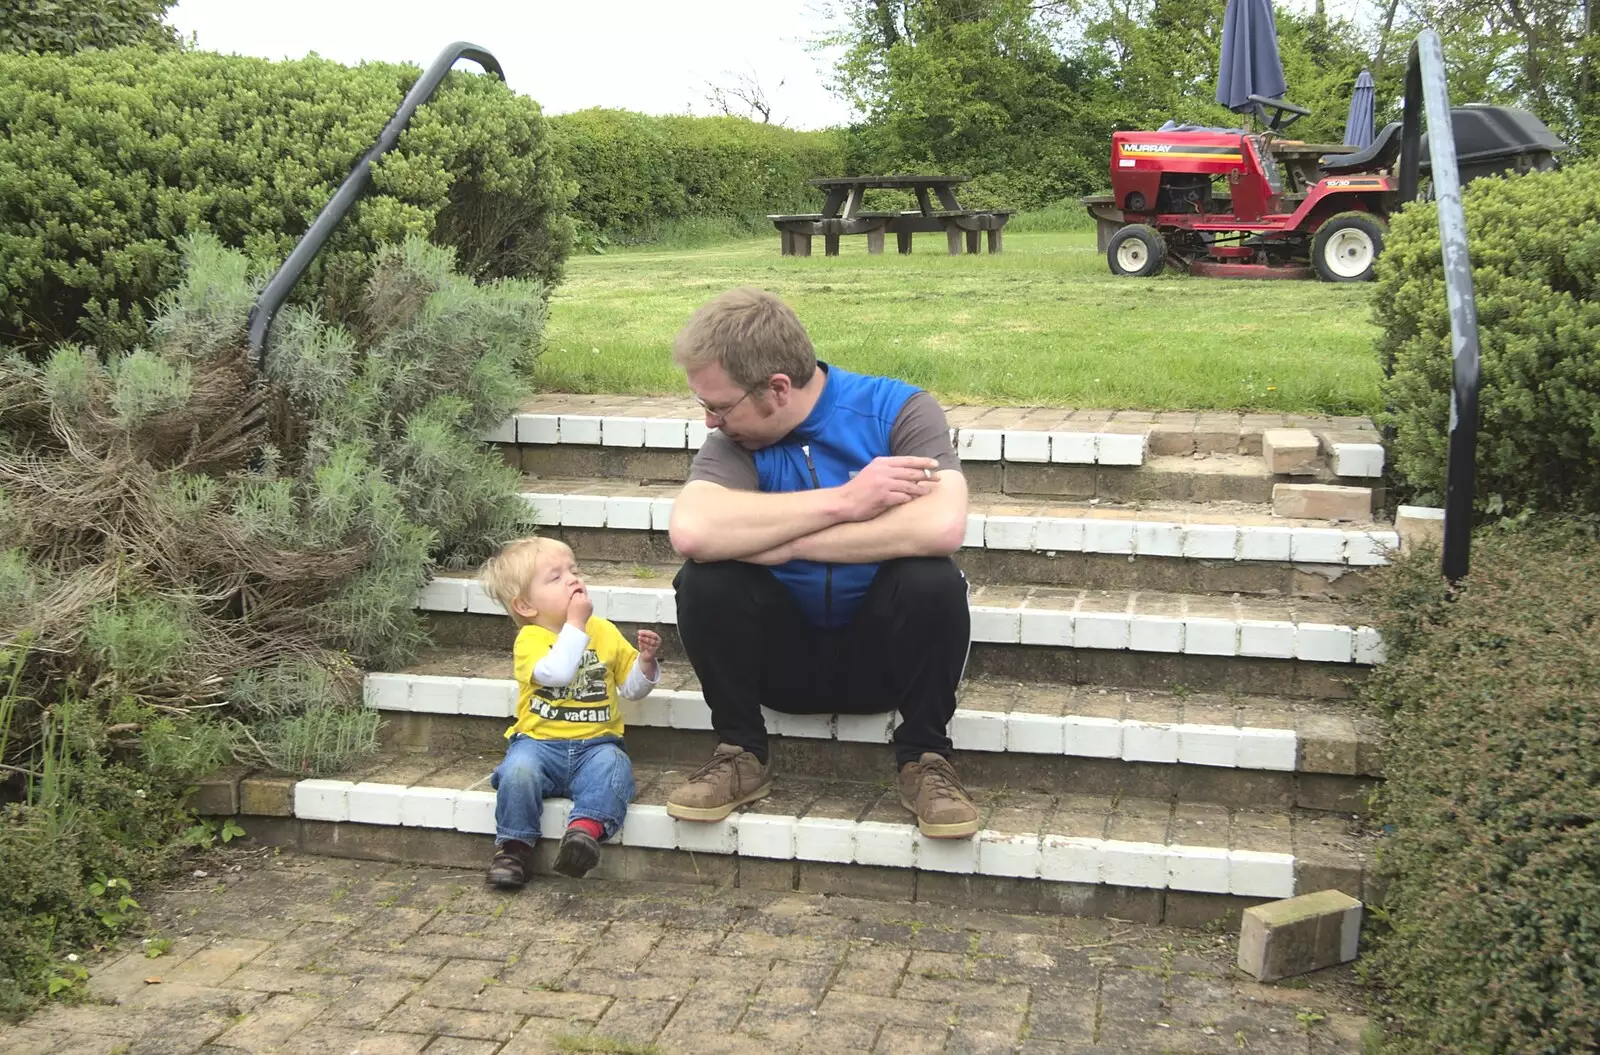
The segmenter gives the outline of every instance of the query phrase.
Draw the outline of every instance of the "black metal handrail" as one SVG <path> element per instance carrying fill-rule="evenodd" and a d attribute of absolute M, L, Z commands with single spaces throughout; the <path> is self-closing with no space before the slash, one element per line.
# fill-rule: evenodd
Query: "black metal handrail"
<path fill-rule="evenodd" d="M 1480 349 L 1472 270 L 1468 249 L 1460 179 L 1446 85 L 1444 61 L 1439 37 L 1432 29 L 1422 30 L 1410 50 L 1405 86 L 1398 196 L 1401 204 L 1416 200 L 1419 188 L 1421 117 L 1425 105 L 1428 130 L 1433 197 L 1437 204 L 1447 301 L 1452 333 L 1452 385 L 1448 443 L 1442 571 L 1452 584 L 1468 573 L 1473 517 L 1480 378 Z"/>
<path fill-rule="evenodd" d="M 394 146 L 417 109 L 431 98 L 457 60 L 464 58 L 477 62 L 485 71 L 506 80 L 498 60 L 488 50 L 460 40 L 445 48 L 411 88 L 370 149 L 358 161 L 258 297 L 248 316 L 249 347 L 258 370 L 263 366 L 266 338 L 276 314 L 311 261 L 323 246 L 333 231 L 371 186 L 373 165 Z"/>

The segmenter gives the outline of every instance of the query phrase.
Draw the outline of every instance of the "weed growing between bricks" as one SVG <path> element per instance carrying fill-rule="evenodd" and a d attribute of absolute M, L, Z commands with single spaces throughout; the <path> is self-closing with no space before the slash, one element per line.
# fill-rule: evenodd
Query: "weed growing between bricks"
<path fill-rule="evenodd" d="M 1438 574 L 1438 551 L 1416 553 L 1380 575 L 1372 596 L 1389 656 L 1365 684 L 1364 698 L 1388 720 L 1379 815 L 1389 830 L 1379 852 L 1387 893 L 1376 910 L 1381 938 L 1372 966 L 1390 1004 L 1389 1050 L 1406 1053 L 1562 1053 L 1600 1050 L 1600 543 L 1592 521 L 1481 530 L 1474 544 L 1472 572 L 1451 601 Z"/>

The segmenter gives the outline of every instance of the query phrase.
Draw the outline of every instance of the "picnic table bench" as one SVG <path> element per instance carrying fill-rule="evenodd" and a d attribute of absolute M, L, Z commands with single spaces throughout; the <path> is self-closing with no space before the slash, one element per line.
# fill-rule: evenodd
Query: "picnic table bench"
<path fill-rule="evenodd" d="M 812 237 L 822 235 L 827 256 L 838 256 L 840 236 L 866 234 L 869 254 L 882 254 L 887 233 L 894 232 L 900 254 L 911 253 L 913 234 L 946 232 L 949 254 L 959 256 L 963 249 L 972 254 L 980 253 L 980 235 L 986 235 L 988 252 L 997 253 L 1003 250 L 1003 229 L 1013 211 L 962 209 L 955 197 L 954 188 L 967 181 L 965 176 L 907 176 L 848 177 L 810 180 L 827 192 L 822 213 L 767 216 L 779 232 L 782 255 L 810 256 Z M 864 211 L 861 207 L 866 189 L 906 189 L 916 194 L 918 209 L 898 212 Z"/>

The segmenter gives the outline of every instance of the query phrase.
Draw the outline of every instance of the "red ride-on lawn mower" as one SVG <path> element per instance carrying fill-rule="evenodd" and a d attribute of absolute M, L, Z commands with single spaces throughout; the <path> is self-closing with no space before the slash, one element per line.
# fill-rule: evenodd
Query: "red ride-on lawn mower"
<path fill-rule="evenodd" d="M 1396 172 L 1401 143 L 1400 123 L 1386 125 L 1368 148 L 1352 153 L 1329 153 L 1345 149 L 1287 139 L 1281 133 L 1309 111 L 1282 100 L 1251 96 L 1269 122 L 1266 132 L 1184 127 L 1114 134 L 1111 155 L 1112 194 L 1081 199 L 1098 224 L 1100 246 L 1114 275 L 1145 277 L 1170 266 L 1201 276 L 1247 278 L 1320 278 L 1337 282 L 1371 280 L 1397 190 Z M 1504 107 L 1466 106 L 1451 110 L 1463 176 L 1553 167 L 1554 153 L 1565 145 L 1529 112 Z"/>

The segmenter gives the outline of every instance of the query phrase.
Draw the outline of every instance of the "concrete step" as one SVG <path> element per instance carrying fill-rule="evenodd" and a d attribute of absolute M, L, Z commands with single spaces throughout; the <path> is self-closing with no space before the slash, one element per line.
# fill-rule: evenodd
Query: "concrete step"
<path fill-rule="evenodd" d="M 1275 518 L 1268 506 L 1240 503 L 1147 502 L 1132 506 L 1044 499 L 1023 500 L 993 493 L 973 495 L 960 564 L 975 583 L 1021 583 L 1107 589 L 1155 589 L 1169 592 L 1228 593 L 1336 598 L 1353 597 L 1365 587 L 1364 569 L 1387 563 L 1400 540 L 1392 525 L 1380 522 L 1331 526 L 1324 520 Z M 524 498 L 540 531 L 565 539 L 583 559 L 652 563 L 679 560 L 666 535 L 677 486 L 591 478 L 531 478 L 525 482 Z"/>
<path fill-rule="evenodd" d="M 1176 695 L 1010 682 L 974 676 L 963 683 L 949 735 L 976 782 L 1043 791 L 1167 797 L 1239 807 L 1266 806 L 1360 812 L 1379 773 L 1374 725 L 1351 704 L 1333 700 L 1297 701 L 1202 694 Z M 403 672 L 367 675 L 366 704 L 384 713 L 383 742 L 396 749 L 431 753 L 499 749 L 516 708 L 517 692 L 508 654 L 438 649 Z M 790 715 L 766 712 L 776 764 L 784 771 L 847 780 L 882 767 L 895 715 Z M 709 713 L 693 673 L 669 663 L 659 687 L 643 701 L 622 701 L 630 751 L 637 760 L 697 766 L 716 746 Z"/>
<path fill-rule="evenodd" d="M 689 772 L 635 761 L 638 794 L 619 837 L 606 847 L 597 878 L 671 880 L 907 900 L 966 898 L 1019 910 L 1198 925 L 1262 901 L 1332 887 L 1365 898 L 1369 842 L 1343 818 L 1291 810 L 1248 810 L 1161 800 L 971 787 L 984 829 L 971 841 L 923 838 L 888 782 L 834 781 L 779 774 L 771 796 L 719 823 L 678 822 L 665 813 L 666 796 Z M 312 853 L 483 869 L 490 855 L 495 796 L 486 783 L 499 753 L 452 756 L 386 755 L 333 779 L 305 779 L 269 774 L 221 774 L 199 791 L 202 812 L 238 814 L 252 837 Z M 564 830 L 568 801 L 547 799 L 542 828 L 554 837 Z M 555 842 L 540 843 L 539 868 L 548 873 Z"/>

